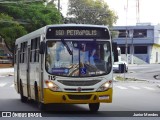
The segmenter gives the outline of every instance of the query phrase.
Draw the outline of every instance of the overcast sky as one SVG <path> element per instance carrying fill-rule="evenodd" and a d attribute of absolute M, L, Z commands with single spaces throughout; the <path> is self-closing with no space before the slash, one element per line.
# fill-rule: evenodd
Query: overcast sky
<path fill-rule="evenodd" d="M 127 19 L 126 18 L 126 9 L 125 9 L 127 5 L 127 0 L 105 0 L 109 6 L 110 8 L 110 9 L 114 10 L 117 14 L 119 18 L 117 21 L 116 25 L 135 25 L 136 23 L 136 0 L 128 0 L 128 6 Z M 139 4 L 140 12 L 139 14 L 140 22 L 144 22 L 146 23 L 150 22 L 151 23 L 156 24 L 160 23 L 160 0 L 139 0 Z M 68 0 L 61 0 L 62 13 L 65 14 L 67 10 L 67 4 Z M 127 22 L 125 21 L 127 20 Z"/>

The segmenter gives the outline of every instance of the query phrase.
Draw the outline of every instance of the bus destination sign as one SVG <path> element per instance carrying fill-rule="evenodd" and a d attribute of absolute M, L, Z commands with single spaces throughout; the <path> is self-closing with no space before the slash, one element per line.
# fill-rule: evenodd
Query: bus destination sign
<path fill-rule="evenodd" d="M 97 30 L 55 30 L 55 35 L 58 36 L 65 36 L 63 35 L 68 36 L 96 36 L 97 34 Z"/>
<path fill-rule="evenodd" d="M 103 28 L 90 28 L 76 27 L 78 28 L 73 27 L 71 28 L 72 27 L 67 28 L 69 27 L 65 28 L 67 27 L 63 28 L 57 28 L 51 27 L 53 28 L 48 28 L 46 36 L 46 39 L 109 39 L 109 33 L 107 29 Z"/>

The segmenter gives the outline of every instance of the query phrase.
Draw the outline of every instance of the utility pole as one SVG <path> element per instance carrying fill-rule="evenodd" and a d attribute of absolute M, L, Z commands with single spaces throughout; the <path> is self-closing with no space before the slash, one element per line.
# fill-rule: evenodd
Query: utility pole
<path fill-rule="evenodd" d="M 58 0 L 58 10 L 60 13 L 60 0 Z"/>
<path fill-rule="evenodd" d="M 133 40 L 134 36 L 134 32 L 133 28 L 130 32 L 130 37 L 132 41 L 131 42 L 131 64 L 133 64 L 133 57 L 134 51 Z"/>
<path fill-rule="evenodd" d="M 126 40 L 125 47 L 126 61 L 128 65 L 128 34 L 127 25 L 127 21 L 128 17 L 127 19 L 128 15 L 128 0 L 127 0 L 126 13 Z"/>

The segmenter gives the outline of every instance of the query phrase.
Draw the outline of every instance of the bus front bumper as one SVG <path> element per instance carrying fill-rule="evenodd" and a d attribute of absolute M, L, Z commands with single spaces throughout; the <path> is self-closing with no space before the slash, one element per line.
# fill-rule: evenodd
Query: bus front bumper
<path fill-rule="evenodd" d="M 44 89 L 44 104 L 55 103 L 66 103 L 77 104 L 81 104 L 98 103 L 111 103 L 112 101 L 112 88 L 111 88 L 106 91 L 102 92 L 89 92 L 85 93 L 79 92 L 74 93 L 68 92 L 54 92 L 48 89 Z"/>

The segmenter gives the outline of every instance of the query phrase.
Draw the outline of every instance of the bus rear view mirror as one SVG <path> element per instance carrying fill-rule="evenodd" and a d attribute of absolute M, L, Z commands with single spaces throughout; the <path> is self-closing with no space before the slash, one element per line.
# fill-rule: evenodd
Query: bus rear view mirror
<path fill-rule="evenodd" d="M 117 44 L 118 43 L 114 42 L 112 44 L 112 49 L 114 58 L 114 62 L 118 62 L 118 55 Z"/>
<path fill-rule="evenodd" d="M 45 42 L 41 42 L 40 45 L 39 53 L 42 54 L 46 53 L 45 52 L 46 45 Z"/>

